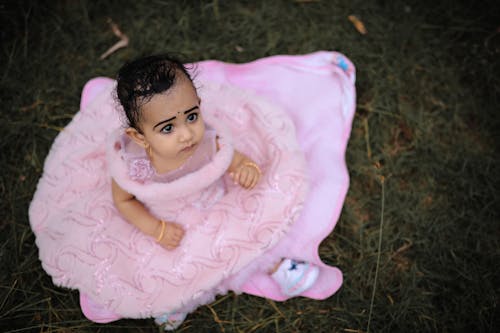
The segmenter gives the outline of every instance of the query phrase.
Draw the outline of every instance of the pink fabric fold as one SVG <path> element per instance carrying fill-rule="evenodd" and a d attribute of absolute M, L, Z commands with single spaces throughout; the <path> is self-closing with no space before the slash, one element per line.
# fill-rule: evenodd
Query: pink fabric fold
<path fill-rule="evenodd" d="M 347 57 L 337 52 L 322 51 L 302 56 L 275 56 L 261 59 L 245 64 L 229 64 L 217 61 L 205 61 L 197 64 L 198 78 L 229 84 L 249 90 L 280 105 L 292 119 L 295 125 L 299 143 L 306 156 L 308 171 L 311 181 L 310 190 L 300 217 L 289 233 L 273 250 L 274 256 L 307 260 L 319 266 L 321 270 L 319 279 L 313 288 L 305 292 L 303 296 L 318 299 L 324 299 L 336 292 L 342 283 L 342 274 L 337 268 L 326 265 L 321 261 L 318 252 L 319 245 L 332 231 L 340 215 L 349 184 L 349 179 L 344 157 L 355 111 L 355 67 Z M 243 292 L 282 301 L 287 299 L 268 275 L 261 272 L 248 277 L 242 288 Z"/>

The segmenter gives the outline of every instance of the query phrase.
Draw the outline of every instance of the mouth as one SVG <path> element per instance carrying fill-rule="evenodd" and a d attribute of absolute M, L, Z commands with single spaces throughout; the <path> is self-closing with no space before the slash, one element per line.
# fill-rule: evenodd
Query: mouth
<path fill-rule="evenodd" d="M 190 152 L 196 147 L 196 144 L 192 144 L 188 146 L 187 146 L 180 150 L 181 153 L 185 153 Z"/>

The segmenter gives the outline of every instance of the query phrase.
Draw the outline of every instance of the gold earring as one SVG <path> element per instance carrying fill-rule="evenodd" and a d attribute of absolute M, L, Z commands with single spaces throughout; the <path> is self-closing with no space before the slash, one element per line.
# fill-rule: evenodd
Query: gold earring
<path fill-rule="evenodd" d="M 146 144 L 145 149 L 147 154 L 151 161 L 152 157 L 152 153 L 151 146 L 148 144 Z"/>

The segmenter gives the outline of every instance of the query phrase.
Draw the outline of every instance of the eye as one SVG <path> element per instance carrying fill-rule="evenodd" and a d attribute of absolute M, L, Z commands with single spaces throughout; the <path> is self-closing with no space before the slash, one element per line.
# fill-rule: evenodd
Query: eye
<path fill-rule="evenodd" d="M 173 131 L 173 127 L 175 127 L 171 124 L 169 124 L 165 126 L 159 131 L 162 133 L 168 134 L 172 132 Z"/>
<path fill-rule="evenodd" d="M 198 113 L 194 112 L 195 113 L 191 113 L 186 117 L 188 118 L 186 118 L 189 123 L 191 123 L 195 122 L 198 118 Z"/>

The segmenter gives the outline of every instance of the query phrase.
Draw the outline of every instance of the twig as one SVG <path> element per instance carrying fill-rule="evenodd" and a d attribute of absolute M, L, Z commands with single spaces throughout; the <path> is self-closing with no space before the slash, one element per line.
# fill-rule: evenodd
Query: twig
<path fill-rule="evenodd" d="M 374 283 L 372 294 L 370 305 L 368 320 L 367 327 L 367 333 L 371 332 L 370 331 L 370 327 L 373 309 L 374 300 L 376 292 L 376 288 L 380 263 L 382 238 L 383 234 L 384 215 L 385 197 L 385 192 L 384 179 L 382 176 L 381 181 L 381 209 L 380 224 L 379 231 L 378 250 L 376 268 L 375 274 Z"/>
<path fill-rule="evenodd" d="M 270 299 L 266 299 L 268 302 L 272 307 L 280 316 L 280 317 L 285 318 L 285 316 L 282 311 L 279 310 L 281 309 L 279 309 L 274 301 Z"/>
<path fill-rule="evenodd" d="M 219 317 L 215 310 L 214 310 L 212 306 L 208 305 L 207 306 L 208 308 L 211 312 L 213 316 L 214 321 L 219 324 L 220 331 L 224 333 L 225 331 L 225 329 L 223 325 L 222 324 L 226 322 L 224 321 L 222 321 Z"/>
<path fill-rule="evenodd" d="M 2 310 L 3 309 L 6 302 L 10 295 L 15 289 L 16 283 L 17 285 L 18 280 L 16 278 L 13 283 L 11 287 L 9 289 L 4 298 L 4 299 L 0 305 L 0 310 Z M 1 314 L 0 317 L 2 317 Z"/>
<path fill-rule="evenodd" d="M 19 108 L 19 111 L 22 112 L 26 112 L 36 108 L 38 106 L 44 103 L 40 100 L 36 100 L 35 102 L 30 105 L 22 107 Z"/>
<path fill-rule="evenodd" d="M 219 20 L 220 17 L 219 6 L 218 0 L 214 0 L 213 3 L 213 8 L 214 16 L 216 20 Z"/>
<path fill-rule="evenodd" d="M 364 118 L 363 119 L 363 126 L 364 124 L 365 136 L 364 134 L 366 144 L 367 154 L 368 160 L 371 160 L 372 154 L 370 146 L 369 130 L 368 121 L 366 117 Z"/>
<path fill-rule="evenodd" d="M 410 240 L 409 242 L 403 245 L 394 252 L 390 258 L 391 260 L 399 254 L 407 250 L 412 247 L 413 244 Z"/>
<path fill-rule="evenodd" d="M 119 49 L 128 46 L 129 40 L 128 36 L 126 34 L 122 33 L 117 24 L 113 22 L 111 18 L 108 18 L 108 23 L 109 23 L 112 30 L 115 35 L 121 39 L 112 46 L 105 52 L 100 56 L 100 60 L 104 59 Z"/>
<path fill-rule="evenodd" d="M 44 123 L 38 125 L 39 127 L 44 128 L 55 130 L 59 132 L 62 132 L 64 129 L 64 127 L 62 127 L 51 125 Z"/>

